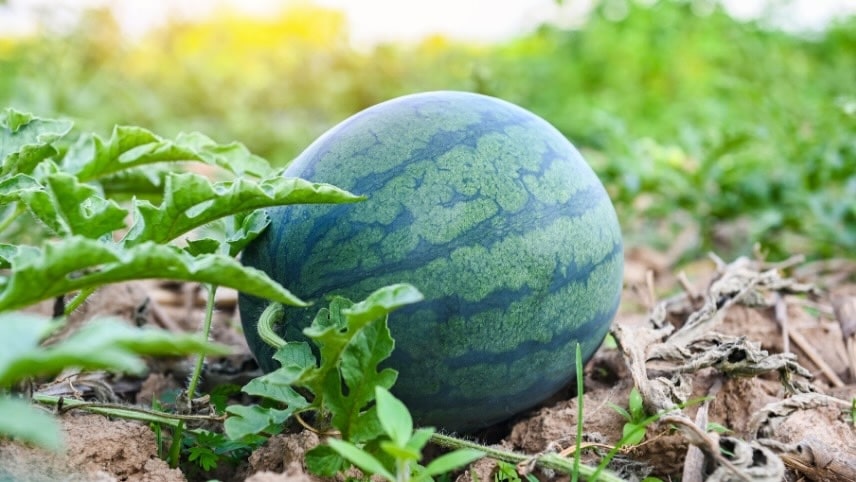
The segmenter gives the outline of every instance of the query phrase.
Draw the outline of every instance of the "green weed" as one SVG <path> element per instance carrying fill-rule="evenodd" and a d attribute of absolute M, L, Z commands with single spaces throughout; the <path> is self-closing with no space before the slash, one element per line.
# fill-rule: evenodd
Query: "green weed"
<path fill-rule="evenodd" d="M 411 417 L 405 405 L 390 394 L 385 388 L 376 387 L 377 415 L 384 432 L 384 437 L 379 442 L 380 451 L 384 454 L 386 462 L 382 461 L 365 448 L 368 444 L 361 447 L 343 440 L 331 439 L 327 442 L 334 451 L 369 475 L 378 475 L 392 482 L 420 481 L 433 480 L 432 477 L 447 473 L 462 467 L 484 456 L 484 452 L 472 449 L 462 448 L 440 456 L 424 467 L 418 464 L 422 457 L 421 451 L 430 439 L 434 429 L 422 428 L 414 431 Z"/>
<path fill-rule="evenodd" d="M 769 27 L 766 19 L 749 22 L 730 18 L 717 1 L 702 15 L 693 1 L 663 0 L 656 2 L 626 2 L 627 15 L 618 20 L 609 13 L 613 2 L 597 1 L 583 28 L 566 29 L 545 25 L 528 34 L 492 45 L 475 45 L 449 40 L 412 45 L 385 45 L 363 53 L 340 41 L 321 46 L 272 38 L 265 49 L 254 48 L 234 33 L 255 24 L 258 31 L 287 32 L 287 19 L 216 18 L 196 25 L 171 24 L 137 43 L 122 44 L 117 24 L 106 11 L 90 12 L 76 28 L 64 33 L 7 40 L 0 62 L 0 103 L 56 115 L 74 115 L 85 128 L 105 130 L 128 119 L 171 133 L 193 128 L 224 139 L 242 139 L 257 153 L 283 166 L 326 129 L 361 109 L 401 94 L 440 89 L 455 89 L 480 92 L 512 101 L 546 118 L 578 146 L 609 189 L 629 241 L 668 247 L 677 231 L 693 225 L 699 234 L 687 257 L 715 248 L 723 256 L 748 252 L 761 241 L 774 257 L 799 251 L 811 256 L 847 256 L 856 246 L 856 207 L 843 201 L 856 195 L 855 101 L 852 85 L 856 17 L 838 19 L 826 31 L 809 35 L 787 33 Z M 141 195 L 151 188 L 151 182 L 138 172 L 124 180 Z M 347 27 L 342 24 L 334 37 L 344 38 Z M 328 19 L 331 13 L 321 9 L 315 18 Z M 112 97 L 121 90 L 121 102 Z"/>
<path fill-rule="evenodd" d="M 623 430 L 621 441 L 617 446 L 622 447 L 640 444 L 644 438 L 648 426 L 660 417 L 650 417 L 645 413 L 642 396 L 635 387 L 631 391 L 628 400 L 628 410 L 610 403 L 611 408 L 621 414 L 626 420 Z"/>
<path fill-rule="evenodd" d="M 53 418 L 16 396 L 15 385 L 24 380 L 56 374 L 68 367 L 138 373 L 145 368 L 141 355 L 198 355 L 198 362 L 188 390 L 194 395 L 204 355 L 228 353 L 225 347 L 206 342 L 216 286 L 228 286 L 285 304 L 304 306 L 303 302 L 261 272 L 243 266 L 233 257 L 265 227 L 268 221 L 258 208 L 297 203 L 354 202 L 362 199 L 330 186 L 285 178 L 239 143 L 221 145 L 198 133 L 180 135 L 170 141 L 139 127 L 116 127 L 108 140 L 87 132 L 72 138 L 70 121 L 44 119 L 8 108 L 0 114 L 0 258 L 0 402 L 7 416 L 0 423 L 0 434 L 54 449 L 61 448 L 58 428 Z M 145 278 L 164 278 L 197 282 L 209 286 L 207 321 L 202 334 L 177 335 L 169 332 L 131 327 L 115 319 L 90 320 L 70 337 L 46 347 L 41 343 L 65 324 L 65 317 L 105 284 Z M 151 167 L 190 162 L 208 164 L 234 179 L 214 182 L 200 175 Z M 166 423 L 173 429 L 174 440 L 180 441 L 184 422 L 131 408 L 106 412 Z M 16 311 L 52 297 L 59 300 L 57 318 L 36 317 Z M 148 182 L 148 200 L 136 197 L 141 180 Z M 194 459 L 211 464 L 201 451 Z M 49 397 L 35 397 L 40 400 L 57 403 Z M 170 454 L 175 466 L 178 454 Z"/>

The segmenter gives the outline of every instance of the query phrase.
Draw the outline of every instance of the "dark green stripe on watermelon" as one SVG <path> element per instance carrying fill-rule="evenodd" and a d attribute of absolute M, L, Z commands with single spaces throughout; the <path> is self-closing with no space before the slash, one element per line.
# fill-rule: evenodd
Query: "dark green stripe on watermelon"
<path fill-rule="evenodd" d="M 375 106 L 348 119 L 317 140 L 289 168 L 285 174 L 332 184 L 369 197 L 364 203 L 335 206 L 295 206 L 270 210 L 272 225 L 244 252 L 243 262 L 266 271 L 300 297 L 313 301 L 334 293 L 357 301 L 383 285 L 405 282 L 415 285 L 427 299 L 392 314 L 389 322 L 397 346 L 388 364 L 401 372 L 393 391 L 408 404 L 420 422 L 463 431 L 491 424 L 539 403 L 574 378 L 574 345 L 581 342 L 584 358 L 590 357 L 605 336 L 618 305 L 622 279 L 622 241 L 616 215 L 602 184 L 571 144 L 545 121 L 514 105 L 492 98 L 468 93 L 438 92 L 404 97 Z M 255 323 L 264 305 L 257 299 L 241 296 L 241 313 L 250 345 L 265 370 L 275 369 L 270 352 L 257 337 Z M 286 339 L 301 339 L 300 330 L 309 324 L 317 309 L 287 310 Z"/>

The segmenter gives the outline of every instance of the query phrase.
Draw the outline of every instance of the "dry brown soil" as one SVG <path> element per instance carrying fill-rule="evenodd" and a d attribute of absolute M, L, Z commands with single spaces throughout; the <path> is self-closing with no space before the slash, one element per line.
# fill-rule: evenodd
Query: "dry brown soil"
<path fill-rule="evenodd" d="M 796 260 L 776 264 L 741 258 L 728 264 L 714 257 L 675 267 L 667 255 L 640 247 L 627 252 L 623 301 L 613 329 L 615 344 L 605 345 L 585 367 L 583 462 L 596 465 L 620 440 L 625 420 L 611 405 L 627 408 L 630 389 L 635 386 L 644 398 L 646 413 L 662 415 L 648 427 L 643 443 L 620 449 L 608 468 L 627 480 L 641 480 L 647 476 L 686 481 L 781 480 L 856 481 L 856 430 L 852 416 L 852 402 L 856 397 L 856 262 L 840 260 L 806 263 Z M 317 434 L 296 428 L 273 438 L 238 465 L 222 464 L 212 472 L 172 469 L 158 457 L 155 435 L 147 424 L 69 410 L 59 417 L 65 434 L 66 452 L 55 454 L 9 442 L 0 442 L 0 481 L 110 481 L 169 482 L 191 480 L 273 482 L 314 479 L 304 470 L 302 453 L 320 442 Z M 110 286 L 95 296 L 75 318 L 79 323 L 97 314 L 116 314 L 135 324 L 150 323 L 175 331 L 197 330 L 201 320 L 205 295 L 198 287 L 186 284 L 143 282 Z M 537 456 L 547 453 L 571 454 L 574 449 L 579 399 L 571 386 L 542 407 L 476 436 L 500 447 L 532 455 L 531 463 L 517 467 L 522 475 L 530 474 L 542 480 L 566 480 L 570 477 L 538 467 Z M 49 393 L 150 406 L 153 398 L 181 388 L 191 369 L 189 360 L 152 360 L 150 372 L 143 378 L 66 374 L 38 389 Z M 242 384 L 259 373 L 237 328 L 234 292 L 219 291 L 214 339 L 235 347 L 235 355 L 208 361 L 203 391 L 224 383 Z M 485 458 L 457 476 L 461 480 L 494 480 L 497 466 Z"/>

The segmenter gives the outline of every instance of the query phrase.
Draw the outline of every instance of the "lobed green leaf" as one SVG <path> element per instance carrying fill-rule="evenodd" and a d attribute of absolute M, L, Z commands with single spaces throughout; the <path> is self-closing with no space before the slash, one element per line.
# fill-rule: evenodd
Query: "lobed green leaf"
<path fill-rule="evenodd" d="M 390 355 L 393 347 L 393 341 L 383 318 L 377 318 L 374 323 L 367 323 L 360 327 L 350 326 L 343 330 L 335 326 L 321 328 L 315 323 L 304 333 L 316 342 L 320 355 L 320 366 L 306 371 L 298 382 L 315 393 L 314 405 L 332 416 L 332 423 L 342 434 L 344 439 L 356 441 L 371 439 L 380 434 L 366 429 L 378 424 L 363 425 L 364 420 L 359 418 L 360 411 L 374 398 L 374 386 L 391 387 L 397 376 L 396 372 L 388 368 L 378 372 L 378 364 Z"/>
<path fill-rule="evenodd" d="M 306 370 L 297 382 L 314 392 L 313 405 L 332 416 L 332 423 L 342 434 L 343 438 L 356 442 L 373 439 L 378 436 L 383 428 L 377 418 L 377 410 L 364 408 L 375 398 L 375 387 L 390 388 L 394 383 L 398 373 L 388 367 L 379 371 L 379 364 L 391 354 L 394 345 L 386 321 L 387 315 L 399 307 L 423 299 L 420 292 L 410 285 L 399 284 L 382 288 L 369 295 L 365 300 L 355 305 L 342 298 L 336 298 L 331 302 L 329 310 L 321 310 L 310 327 L 303 331 L 319 347 L 320 365 Z"/>
<path fill-rule="evenodd" d="M 329 309 L 321 309 L 312 324 L 304 332 L 319 348 L 320 364 L 316 359 L 309 344 L 301 342 L 286 343 L 273 356 L 282 364 L 281 368 L 249 383 L 243 388 L 244 392 L 287 404 L 290 410 L 313 409 L 331 416 L 331 423 L 348 440 L 355 442 L 371 440 L 383 434 L 384 428 L 378 418 L 376 405 L 368 406 L 375 397 L 375 386 L 389 388 L 394 383 L 397 373 L 389 368 L 378 371 L 379 363 L 388 357 L 394 345 L 386 323 L 386 315 L 409 300 L 421 299 L 421 293 L 406 285 L 394 285 L 378 290 L 357 306 L 340 296 L 332 299 Z M 240 429 L 232 428 L 232 433 L 259 433 L 251 430 L 263 430 L 266 426 L 261 418 L 266 408 L 240 415 L 256 417 L 254 424 L 237 420 L 232 423 L 240 425 Z M 304 388 L 314 395 L 310 403 L 294 388 Z M 406 438 L 402 437 L 404 446 L 408 441 L 412 427 L 412 419 Z M 393 413 L 393 417 L 401 420 L 400 413 Z M 365 313 L 371 313 L 375 318 L 370 320 Z M 245 410 L 230 407 L 227 411 Z"/>
<path fill-rule="evenodd" d="M 41 340 L 50 333 L 52 324 L 50 319 L 32 314 L 24 313 L 0 313 L 0 353 L 0 373 L 4 372 L 21 357 L 38 345 Z"/>
<path fill-rule="evenodd" d="M 380 363 L 391 355 L 394 344 L 384 317 L 366 325 L 352 338 L 343 351 L 340 366 L 340 375 L 348 390 L 343 390 L 341 382 L 336 386 L 327 385 L 327 390 L 325 398 L 326 406 L 333 415 L 332 423 L 352 440 L 357 441 L 367 440 L 377 436 L 376 428 L 378 424 L 371 418 L 361 417 L 363 409 L 374 399 L 374 387 L 390 388 L 394 384 L 398 375 L 396 371 L 390 368 L 379 369 Z"/>
<path fill-rule="evenodd" d="M 342 311 L 349 323 L 356 328 L 369 321 L 382 317 L 403 306 L 421 301 L 425 298 L 414 286 L 407 284 L 395 284 L 380 289 L 372 293 L 364 300 Z"/>
<path fill-rule="evenodd" d="M 248 212 L 241 213 L 223 218 L 208 224 L 200 231 L 204 237 L 197 239 L 189 240 L 185 249 L 193 255 L 208 253 L 220 253 L 235 257 L 270 224 L 270 217 L 262 210 L 256 210 Z"/>
<path fill-rule="evenodd" d="M 310 403 L 292 387 L 293 379 L 284 371 L 278 370 L 253 379 L 242 390 L 249 395 L 264 397 L 285 404 L 291 411 L 305 409 Z"/>
<path fill-rule="evenodd" d="M 201 469 L 205 471 L 209 471 L 217 467 L 219 458 L 217 454 L 208 447 L 195 446 L 190 448 L 188 452 L 188 460 L 192 462 L 196 462 Z"/>
<path fill-rule="evenodd" d="M 293 204 L 357 202 L 363 198 L 326 184 L 320 184 L 294 178 L 276 177 L 265 179 L 257 183 L 242 178 L 213 184 L 205 177 L 192 173 L 172 173 L 166 176 L 163 202 L 157 207 L 147 201 L 137 201 L 135 222 L 123 241 L 125 245 L 133 246 L 146 241 L 168 242 L 194 229 L 223 217 L 265 207 Z"/>
<path fill-rule="evenodd" d="M 287 305 L 302 306 L 306 304 L 259 270 L 244 266 L 229 256 L 210 254 L 194 257 L 177 247 L 147 242 L 131 248 L 123 248 L 111 243 L 104 243 L 78 236 L 73 236 L 54 242 L 47 242 L 42 250 L 19 250 L 9 261 L 12 269 L 9 278 L 0 285 L 0 311 L 24 307 L 36 302 L 86 288 L 95 288 L 104 284 L 137 279 L 159 278 L 191 281 L 235 288 L 252 295 L 270 299 Z"/>
<path fill-rule="evenodd" d="M 126 210 L 118 206 L 114 201 L 105 199 L 95 187 L 81 183 L 73 176 L 65 173 L 53 173 L 44 180 L 44 187 L 27 189 L 20 191 L 20 199 L 32 213 L 55 233 L 60 236 L 79 235 L 91 238 L 97 238 L 125 227 Z"/>
<path fill-rule="evenodd" d="M 48 412 L 38 409 L 28 402 L 23 400 L 0 395 L 0 411 L 3 415 L 0 419 L 0 435 L 14 438 L 27 443 L 31 443 L 50 450 L 58 451 L 62 448 L 63 442 L 59 424 Z"/>
<path fill-rule="evenodd" d="M 116 173 L 99 179 L 106 196 L 117 198 L 129 198 L 158 200 L 162 198 L 165 181 L 168 174 L 175 171 L 175 167 L 167 164 L 149 165 L 126 169 Z"/>
<path fill-rule="evenodd" d="M 54 345 L 43 347 L 37 345 L 51 321 L 46 318 L 35 317 L 17 313 L 0 315 L 0 382 L 0 387 L 7 387 L 18 381 L 29 377 L 55 374 L 67 367 L 74 366 L 82 369 L 107 370 L 136 373 L 142 372 L 147 367 L 139 355 L 225 354 L 230 351 L 227 347 L 202 340 L 196 335 L 181 335 L 161 330 L 134 328 L 118 320 L 100 319 L 89 322 L 68 338 Z"/>
<path fill-rule="evenodd" d="M 32 246 L 22 245 L 16 245 L 0 243 L 0 269 L 7 269 L 12 267 L 11 259 L 18 258 L 20 263 L 24 261 L 24 260 L 35 259 L 41 256 L 41 250 Z M 0 282 L 0 286 L 4 283 Z"/>
<path fill-rule="evenodd" d="M 11 109 L 7 109 L 0 117 L 0 160 L 2 164 L 0 175 L 5 176 L 17 174 L 30 174 L 37 165 L 42 161 L 57 154 L 57 149 L 51 144 L 67 135 L 73 125 L 70 121 L 45 119 L 40 118 Z"/>
<path fill-rule="evenodd" d="M 291 342 L 278 349 L 273 358 L 280 362 L 281 368 L 275 372 L 281 372 L 283 377 L 287 377 L 290 380 L 286 383 L 294 384 L 303 374 L 307 370 L 316 367 L 316 359 L 309 344 L 304 342 Z"/>
<path fill-rule="evenodd" d="M 243 405 L 231 405 L 225 409 L 229 416 L 224 423 L 224 429 L 227 436 L 233 440 L 237 440 L 247 436 L 261 433 L 273 426 L 277 426 L 282 424 L 295 413 L 292 407 L 282 410 L 267 408 L 256 405 L 245 406 Z"/>
<path fill-rule="evenodd" d="M 0 182 L 0 205 L 18 201 L 22 193 L 28 190 L 38 189 L 42 188 L 41 184 L 34 178 L 29 175 L 19 173 L 9 177 L 3 178 Z"/>
<path fill-rule="evenodd" d="M 257 176 L 264 176 L 270 173 L 271 169 L 267 161 L 251 153 L 240 143 L 218 144 L 200 133 L 181 134 L 173 141 L 165 139 L 141 127 L 127 126 L 116 126 L 113 131 L 110 139 L 106 141 L 96 135 L 84 135 L 68 151 L 62 161 L 63 168 L 83 181 L 93 180 L 116 174 L 121 171 L 149 164 L 164 162 L 197 161 L 223 168 L 239 176 L 247 174 Z"/>
<path fill-rule="evenodd" d="M 347 468 L 347 461 L 328 445 L 321 444 L 313 448 L 306 453 L 304 461 L 308 470 L 314 474 L 323 477 L 332 477 Z"/>

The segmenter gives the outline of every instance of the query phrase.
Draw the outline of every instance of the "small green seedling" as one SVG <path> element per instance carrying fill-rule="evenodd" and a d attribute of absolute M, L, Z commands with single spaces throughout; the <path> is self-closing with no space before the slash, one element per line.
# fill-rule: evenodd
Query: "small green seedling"
<path fill-rule="evenodd" d="M 494 482 L 524 482 L 517 470 L 516 466 L 510 463 L 502 461 L 497 461 L 497 471 L 494 476 Z M 531 482 L 538 482 L 538 480 L 533 474 L 527 474 L 525 477 L 526 481 Z"/>
<path fill-rule="evenodd" d="M 610 406 L 627 420 L 623 428 L 623 432 L 619 447 L 639 444 L 644 438 L 647 426 L 655 420 L 647 417 L 644 408 L 643 400 L 638 390 L 634 387 L 631 391 L 629 397 L 627 410 L 611 403 Z"/>
<path fill-rule="evenodd" d="M 369 475 L 378 475 L 391 482 L 424 481 L 462 467 L 484 456 L 483 452 L 472 449 L 459 449 L 439 457 L 424 467 L 418 464 L 422 457 L 422 450 L 434 432 L 433 428 L 421 428 L 414 431 L 412 417 L 404 404 L 383 387 L 376 387 L 375 394 L 377 414 L 385 436 L 378 445 L 383 455 L 383 461 L 365 449 L 344 440 L 332 439 L 327 442 L 334 451 Z"/>
<path fill-rule="evenodd" d="M 708 432 L 715 432 L 719 434 L 726 434 L 731 432 L 731 430 L 724 426 L 718 423 L 714 422 L 709 422 L 706 428 Z"/>
<path fill-rule="evenodd" d="M 648 416 L 644 409 L 644 402 L 641 395 L 635 386 L 631 391 L 628 400 L 628 410 L 613 404 L 610 404 L 612 408 L 624 417 L 628 421 L 624 424 L 622 437 L 602 460 L 591 480 L 597 480 L 598 476 L 615 456 L 621 448 L 641 443 L 645 436 L 647 427 L 663 416 L 663 413 L 659 413 Z"/>

